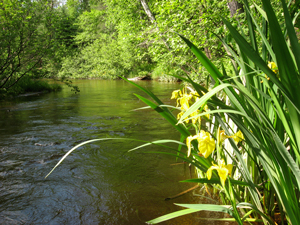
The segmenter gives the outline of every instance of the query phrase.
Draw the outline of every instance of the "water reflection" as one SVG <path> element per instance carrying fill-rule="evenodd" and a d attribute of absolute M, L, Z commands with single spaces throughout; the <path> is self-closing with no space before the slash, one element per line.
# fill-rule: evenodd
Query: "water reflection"
<path fill-rule="evenodd" d="M 90 144 L 75 152 L 45 180 L 44 177 L 67 150 L 79 143 L 92 138 L 115 137 L 123 137 L 147 140 L 154 140 L 166 138 L 178 139 L 178 134 L 157 114 L 151 110 L 137 111 L 131 110 L 145 105 L 132 94 L 137 93 L 143 95 L 138 89 L 123 81 L 80 80 L 76 82 L 80 89 L 80 95 L 76 95 L 66 89 L 59 93 L 52 93 L 43 95 L 18 98 L 8 102 L 0 102 L 0 224 L 143 224 L 147 221 L 156 217 L 180 209 L 172 203 L 191 203 L 196 201 L 192 194 L 188 194 L 174 200 L 164 201 L 165 198 L 179 193 L 189 188 L 195 184 L 181 183 L 177 182 L 191 177 L 189 168 L 184 165 L 171 166 L 175 161 L 173 157 L 157 154 L 137 153 L 130 153 L 126 151 L 139 143 L 119 141 L 109 141 Z M 142 85 L 165 99 L 166 105 L 170 103 L 169 97 L 173 89 L 178 88 L 178 84 L 171 84 L 152 82 L 143 82 Z M 193 216 L 189 215 L 163 224 L 183 224 L 202 223 Z M 149 152 L 162 150 L 153 146 L 148 148 Z"/>

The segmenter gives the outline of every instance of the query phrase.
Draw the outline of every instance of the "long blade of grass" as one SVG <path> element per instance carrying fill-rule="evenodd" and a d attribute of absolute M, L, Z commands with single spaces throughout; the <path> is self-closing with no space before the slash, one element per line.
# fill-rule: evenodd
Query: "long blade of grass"
<path fill-rule="evenodd" d="M 248 26 L 250 39 L 252 44 L 252 48 L 253 46 L 254 50 L 257 50 L 258 49 L 257 44 L 255 33 L 255 30 L 253 25 L 252 16 L 250 14 L 248 1 L 247 0 L 243 0 L 244 4 L 244 6 L 246 9 L 246 15 Z"/>
<path fill-rule="evenodd" d="M 300 187 L 300 170 L 297 163 L 294 160 L 291 156 L 290 154 L 284 145 L 281 141 L 277 134 L 274 132 L 271 133 L 278 150 L 281 155 L 285 161 L 285 162 L 289 167 L 293 173 L 296 179 L 297 179 L 298 187 Z"/>
<path fill-rule="evenodd" d="M 199 50 L 196 46 L 183 36 L 179 35 L 185 42 L 190 48 L 192 52 L 193 52 L 203 65 L 208 71 L 211 76 L 212 76 L 216 83 L 216 86 L 219 82 L 219 79 L 222 79 L 223 75 L 220 72 L 211 61 L 207 58 L 203 52 Z"/>
<path fill-rule="evenodd" d="M 200 211 L 202 210 L 196 209 L 185 209 L 171 213 L 165 215 L 152 220 L 145 222 L 148 224 L 155 224 L 159 223 L 172 219 L 177 218 L 177 217 L 185 215 L 196 212 Z"/>
<path fill-rule="evenodd" d="M 163 107 L 168 108 L 181 110 L 180 109 L 179 107 L 176 107 L 172 105 L 159 105 L 159 107 Z M 137 108 L 130 111 L 137 111 L 146 109 L 150 109 L 152 107 L 148 106 L 144 106 L 146 107 Z"/>
<path fill-rule="evenodd" d="M 233 37 L 236 41 L 243 52 L 255 63 L 263 72 L 267 74 L 267 75 L 281 90 L 289 96 L 290 96 L 289 92 L 278 79 L 274 73 L 267 65 L 262 59 L 259 55 L 252 47 L 236 30 L 226 19 L 222 18 L 222 19 L 226 26 L 229 30 Z"/>
<path fill-rule="evenodd" d="M 272 220 L 259 210 L 253 205 L 249 203 L 243 202 L 237 204 L 237 208 L 249 208 L 253 209 L 263 217 L 271 224 L 275 224 Z"/>
<path fill-rule="evenodd" d="M 199 210 L 212 211 L 217 212 L 221 212 L 226 213 L 230 215 L 236 219 L 237 219 L 233 212 L 232 213 L 231 207 L 233 206 L 227 205 L 223 205 L 205 204 L 176 204 L 176 205 L 187 208 L 192 209 Z"/>
<path fill-rule="evenodd" d="M 83 142 L 77 145 L 68 151 L 59 161 L 54 167 L 45 177 L 45 179 L 62 163 L 68 155 L 69 155 L 75 150 L 84 145 L 95 142 L 110 140 L 123 140 L 138 141 L 145 142 L 147 141 L 136 140 L 138 139 L 121 138 L 102 138 L 100 139 L 94 139 Z"/>
<path fill-rule="evenodd" d="M 186 144 L 178 141 L 176 140 L 159 140 L 155 141 L 147 143 L 144 144 L 136 147 L 132 149 L 128 150 L 128 152 L 134 151 L 138 149 L 143 148 L 147 146 L 149 146 L 155 144 L 171 143 L 175 143 L 179 145 L 183 145 L 186 146 Z"/>
<path fill-rule="evenodd" d="M 135 94 L 139 99 L 148 105 L 153 109 L 159 113 L 161 115 L 174 127 L 185 137 L 189 136 L 190 134 L 190 133 L 182 124 L 178 124 L 177 126 L 177 119 L 172 115 L 170 115 L 170 113 L 165 111 L 165 108 L 163 108 L 157 105 L 145 98 L 139 95 Z"/>
<path fill-rule="evenodd" d="M 277 58 L 277 64 L 282 83 L 284 84 L 285 88 L 280 87 L 280 89 L 285 90 L 289 87 L 293 86 L 293 88 L 287 90 L 292 98 L 293 99 L 297 99 L 298 104 L 299 102 L 298 93 L 294 90 L 299 90 L 300 86 L 297 73 L 295 69 L 292 58 L 289 51 L 283 34 L 279 23 L 273 10 L 269 0 L 262 0 L 265 11 L 267 15 L 269 21 L 273 21 L 269 23 L 272 40 L 272 45 Z M 283 5 L 285 4 L 282 0 Z M 273 79 L 272 80 L 274 83 Z"/>
<path fill-rule="evenodd" d="M 182 116 L 178 122 L 178 124 L 182 123 L 184 119 L 188 117 L 191 114 L 196 111 L 204 104 L 205 104 L 208 99 L 209 99 L 218 92 L 225 88 L 229 86 L 233 86 L 230 84 L 222 84 L 216 87 L 212 90 L 203 96 L 188 109 Z"/>
<path fill-rule="evenodd" d="M 251 16 L 252 20 L 255 25 L 258 32 L 259 32 L 260 36 L 262 39 L 263 43 L 268 51 L 268 52 L 271 56 L 272 60 L 276 63 L 276 58 L 273 50 L 271 46 L 266 37 L 266 35 L 260 27 L 254 18 L 254 17 L 248 8 L 247 10 Z M 254 3 L 255 6 L 262 16 L 266 19 L 267 19 L 267 17 L 265 11 L 258 6 Z"/>

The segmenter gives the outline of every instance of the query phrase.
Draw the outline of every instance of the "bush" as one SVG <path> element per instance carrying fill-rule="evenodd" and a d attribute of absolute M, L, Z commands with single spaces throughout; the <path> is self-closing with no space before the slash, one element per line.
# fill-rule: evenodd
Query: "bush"
<path fill-rule="evenodd" d="M 9 96 L 13 96 L 29 92 L 54 92 L 62 90 L 62 86 L 56 83 L 50 84 L 46 81 L 44 80 L 32 79 L 29 77 L 25 76 L 20 79 L 15 85 L 8 89 L 3 88 L 0 94 L 2 97 Z M 10 81 L 6 86 L 10 86 L 11 82 L 13 82 L 14 81 Z"/>

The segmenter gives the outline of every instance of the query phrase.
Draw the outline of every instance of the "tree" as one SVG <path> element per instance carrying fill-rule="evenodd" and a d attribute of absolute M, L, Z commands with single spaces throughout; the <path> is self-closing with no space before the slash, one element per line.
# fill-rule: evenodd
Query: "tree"
<path fill-rule="evenodd" d="M 40 0 L 36 1 L 26 0 L 21 1 L 15 0 L 3 0 L 0 4 L 0 24 L 1 28 L 0 33 L 0 89 L 9 89 L 19 81 L 22 77 L 30 75 L 40 76 L 42 61 L 46 54 L 51 43 L 52 33 L 51 14 L 52 12 L 46 0 Z"/>
<path fill-rule="evenodd" d="M 51 16 L 51 25 L 52 29 L 51 36 L 52 34 L 51 40 L 51 44 L 46 55 L 43 59 L 43 63 L 42 68 L 45 73 L 48 77 L 57 77 L 58 74 L 62 67 L 62 64 L 65 58 L 76 53 L 78 48 L 78 44 L 75 39 L 78 32 L 77 17 L 70 14 L 65 6 L 61 6 L 54 9 Z"/>
<path fill-rule="evenodd" d="M 71 21 L 71 24 L 78 26 L 76 32 L 69 36 L 71 41 L 75 41 L 76 47 L 62 58 L 62 66 L 59 72 L 59 76 L 91 77 L 116 77 L 121 74 L 126 76 L 131 73 L 137 75 L 145 75 L 150 73 L 154 75 L 170 74 L 183 75 L 187 73 L 194 78 L 198 79 L 206 77 L 207 73 L 179 38 L 178 33 L 184 36 L 203 49 L 209 58 L 216 60 L 220 63 L 225 51 L 219 38 L 225 38 L 223 23 L 219 15 L 229 18 L 230 12 L 227 5 L 228 1 L 209 0 L 205 1 L 191 0 L 187 1 L 177 0 L 105 0 L 91 0 L 85 3 L 90 7 L 82 7 L 83 1 L 75 0 L 68 0 L 66 6 L 69 15 L 76 15 L 75 23 Z"/>

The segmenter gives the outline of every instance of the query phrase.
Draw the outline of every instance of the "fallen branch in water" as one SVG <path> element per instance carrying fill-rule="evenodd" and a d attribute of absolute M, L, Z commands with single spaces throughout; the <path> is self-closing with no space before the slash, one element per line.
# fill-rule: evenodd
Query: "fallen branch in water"
<path fill-rule="evenodd" d="M 165 201 L 173 199 L 183 195 L 197 188 L 198 186 L 199 188 L 199 184 L 191 188 L 176 195 L 169 197 L 165 198 Z"/>

